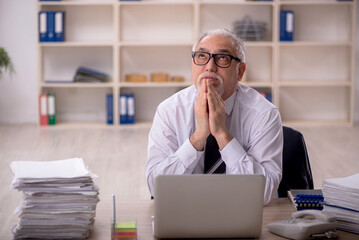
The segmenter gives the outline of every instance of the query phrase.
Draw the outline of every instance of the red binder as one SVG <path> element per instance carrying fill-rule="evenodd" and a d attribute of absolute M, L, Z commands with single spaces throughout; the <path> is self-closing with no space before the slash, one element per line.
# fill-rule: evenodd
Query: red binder
<path fill-rule="evenodd" d="M 47 110 L 48 112 L 47 103 L 47 94 L 41 94 L 39 98 L 39 109 L 40 121 L 40 125 L 48 125 L 48 115 Z"/>

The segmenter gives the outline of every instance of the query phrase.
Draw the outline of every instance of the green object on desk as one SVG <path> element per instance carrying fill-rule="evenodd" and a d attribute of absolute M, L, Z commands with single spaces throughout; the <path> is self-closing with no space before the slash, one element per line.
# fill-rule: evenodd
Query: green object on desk
<path fill-rule="evenodd" d="M 119 229 L 136 229 L 137 227 L 137 226 L 136 222 L 117 222 L 115 226 L 116 230 Z"/>
<path fill-rule="evenodd" d="M 136 222 L 117 222 L 115 225 L 115 235 L 113 239 L 117 239 L 115 240 L 122 239 L 137 239 L 137 226 Z"/>

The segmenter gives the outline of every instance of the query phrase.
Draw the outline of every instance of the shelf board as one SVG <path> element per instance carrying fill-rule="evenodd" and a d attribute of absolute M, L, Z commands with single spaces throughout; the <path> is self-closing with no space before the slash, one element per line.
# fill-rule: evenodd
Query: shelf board
<path fill-rule="evenodd" d="M 239 0 L 225 0 L 221 1 L 215 0 L 199 0 L 199 3 L 202 4 L 206 4 L 219 5 L 217 4 L 224 5 L 266 5 L 264 6 L 270 5 L 274 5 L 274 1 L 257 1 Z"/>
<path fill-rule="evenodd" d="M 309 46 L 308 47 L 316 46 L 314 47 L 321 46 L 351 46 L 352 44 L 352 42 L 348 41 L 279 41 L 279 46 L 282 47 L 282 46 L 285 47 L 289 46 L 294 47 L 298 46 L 299 47 L 305 46 L 305 47 Z"/>
<path fill-rule="evenodd" d="M 38 4 L 40 6 L 74 6 L 78 5 L 81 6 L 85 5 L 85 6 L 89 5 L 100 6 L 113 6 L 113 1 L 109 1 L 93 0 L 75 1 L 71 0 L 73 1 L 39 1 Z"/>
<path fill-rule="evenodd" d="M 75 82 L 73 83 L 41 83 L 40 87 L 41 86 L 43 88 L 109 88 L 113 87 L 113 83 L 112 82 L 100 83 L 81 83 Z"/>
<path fill-rule="evenodd" d="M 139 121 L 132 124 L 119 124 L 118 128 L 119 127 L 121 129 L 136 129 L 151 128 L 152 124 L 152 121 Z"/>
<path fill-rule="evenodd" d="M 139 6 L 158 5 L 191 5 L 195 3 L 195 1 L 193 0 L 174 0 L 170 1 L 153 0 L 149 1 L 120 1 L 118 2 L 121 7 L 121 5 L 126 6 L 133 6 L 131 5 Z"/>
<path fill-rule="evenodd" d="M 244 41 L 245 46 L 248 47 L 273 47 L 274 45 L 274 43 L 270 41 Z"/>
<path fill-rule="evenodd" d="M 255 81 L 246 81 L 242 82 L 242 80 L 240 83 L 251 87 L 262 88 L 270 88 L 272 87 L 272 83 L 271 82 Z"/>
<path fill-rule="evenodd" d="M 119 44 L 120 48 L 121 46 L 123 47 L 142 46 L 181 46 L 192 47 L 193 43 L 192 41 L 121 41 Z"/>
<path fill-rule="evenodd" d="M 284 5 L 352 5 L 355 0 L 351 1 L 342 1 L 342 2 L 335 0 L 296 0 L 286 1 L 282 0 L 278 3 L 283 6 Z"/>
<path fill-rule="evenodd" d="M 338 81 L 328 80 L 310 80 L 312 81 L 306 80 L 289 80 L 287 81 L 280 81 L 279 84 L 280 87 L 349 87 L 351 86 L 351 82 L 347 81 L 343 81 L 337 80 Z"/>
<path fill-rule="evenodd" d="M 152 121 L 140 121 L 133 124 L 122 124 L 116 125 L 114 124 L 110 125 L 106 123 L 102 122 L 60 122 L 53 125 L 40 126 L 41 128 L 46 129 L 55 129 L 53 130 L 60 129 L 79 129 L 77 128 L 86 129 L 91 129 L 98 128 L 103 129 L 101 128 L 118 129 L 142 129 L 147 128 L 149 129 L 152 125 Z"/>
<path fill-rule="evenodd" d="M 42 128 L 49 129 L 68 129 L 89 128 L 115 128 L 115 125 L 110 125 L 106 123 L 102 122 L 58 122 L 54 125 L 39 126 Z"/>
<path fill-rule="evenodd" d="M 283 120 L 283 123 L 281 123 L 285 126 L 296 127 L 301 126 L 310 126 L 308 127 L 317 126 L 347 126 L 349 127 L 354 125 L 348 120 L 301 120 L 291 121 Z"/>
<path fill-rule="evenodd" d="M 191 81 L 187 81 L 183 82 L 157 82 L 159 83 L 153 82 L 134 83 L 128 82 L 122 82 L 120 83 L 120 87 L 156 87 L 154 88 L 161 87 L 187 87 L 193 84 L 193 82 Z"/>
<path fill-rule="evenodd" d="M 193 82 L 191 81 L 186 81 L 184 82 L 166 82 L 162 83 L 146 82 L 140 83 L 122 82 L 120 83 L 120 87 L 167 87 L 187 87 L 193 84 Z M 251 87 L 261 87 L 265 88 L 272 87 L 272 83 L 270 82 L 250 81 L 244 81 L 246 82 L 241 82 L 242 84 L 247 85 Z"/>
<path fill-rule="evenodd" d="M 109 42 L 105 41 L 107 42 L 40 42 L 39 45 L 41 47 L 112 47 L 114 43 L 109 41 Z"/>

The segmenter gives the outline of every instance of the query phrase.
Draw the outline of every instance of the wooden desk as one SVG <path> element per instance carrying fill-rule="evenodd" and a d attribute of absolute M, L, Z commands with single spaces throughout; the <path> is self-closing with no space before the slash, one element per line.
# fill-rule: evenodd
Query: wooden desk
<path fill-rule="evenodd" d="M 127 216 L 136 217 L 138 228 L 138 239 L 141 240 L 154 239 L 152 231 L 152 218 L 154 211 L 154 204 L 153 200 L 140 200 L 136 201 L 117 201 L 116 206 L 117 221 L 121 216 Z M 295 209 L 288 198 L 274 199 L 269 205 L 264 207 L 263 219 L 262 234 L 260 239 L 285 239 L 268 231 L 267 224 L 271 222 L 290 218 L 291 214 L 295 211 Z M 110 239 L 111 206 L 110 201 L 101 201 L 98 205 L 96 220 L 94 226 L 90 239 L 93 240 L 97 240 Z M 359 236 L 341 231 L 338 231 L 341 239 L 349 240 L 354 239 L 359 239 Z"/>

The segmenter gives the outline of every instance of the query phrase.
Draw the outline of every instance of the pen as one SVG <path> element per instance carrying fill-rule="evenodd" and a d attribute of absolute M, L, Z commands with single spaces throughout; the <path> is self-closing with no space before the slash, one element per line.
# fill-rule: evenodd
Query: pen
<path fill-rule="evenodd" d="M 111 227 L 112 227 L 111 232 L 111 238 L 112 240 L 116 239 L 116 233 L 115 229 L 116 221 L 115 200 L 115 196 L 116 195 L 112 194 L 112 212 Z"/>

